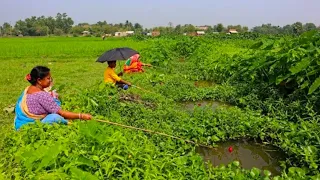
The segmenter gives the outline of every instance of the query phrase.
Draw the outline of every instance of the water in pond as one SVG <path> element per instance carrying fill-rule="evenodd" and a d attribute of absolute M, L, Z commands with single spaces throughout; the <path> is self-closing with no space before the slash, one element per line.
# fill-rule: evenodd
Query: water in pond
<path fill-rule="evenodd" d="M 229 107 L 231 106 L 227 104 L 222 102 L 217 101 L 213 101 L 205 100 L 204 101 L 190 102 L 186 102 L 182 103 L 183 107 L 189 111 L 193 111 L 194 107 L 197 106 L 201 108 L 206 108 L 204 107 L 209 106 L 214 111 L 219 107 Z"/>
<path fill-rule="evenodd" d="M 204 161 L 210 161 L 214 166 L 218 166 L 222 164 L 226 165 L 235 161 L 239 161 L 242 168 L 248 169 L 252 169 L 254 167 L 264 170 L 268 170 L 274 175 L 280 175 L 281 173 L 280 161 L 285 161 L 285 154 L 277 148 L 273 146 L 265 145 L 253 142 L 253 141 L 240 140 L 238 141 L 225 142 L 221 144 L 215 149 L 204 148 L 199 146 L 196 151 L 203 157 Z M 232 147 L 232 151 L 229 150 L 230 147 Z"/>

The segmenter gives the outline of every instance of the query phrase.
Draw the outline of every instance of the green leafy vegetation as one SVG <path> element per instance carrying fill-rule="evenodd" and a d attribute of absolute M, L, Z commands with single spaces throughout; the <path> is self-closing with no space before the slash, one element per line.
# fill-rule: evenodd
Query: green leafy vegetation
<path fill-rule="evenodd" d="M 287 156 L 280 176 L 274 176 L 268 170 L 263 171 L 256 168 L 248 169 L 241 168 L 241 163 L 236 161 L 227 165 L 212 167 L 210 163 L 203 162 L 200 155 L 196 153 L 194 145 L 178 140 L 94 121 L 86 122 L 76 122 L 69 126 L 56 125 L 52 126 L 39 124 L 29 125 L 16 132 L 12 130 L 13 114 L 1 113 L 0 142 L 0 178 L 7 179 L 319 179 L 319 118 L 318 111 L 319 75 L 317 62 L 319 58 L 319 32 L 312 31 L 297 37 L 272 37 L 240 38 L 232 35 L 228 38 L 206 37 L 189 37 L 171 36 L 143 39 L 130 38 L 101 41 L 97 38 L 52 38 L 0 39 L 1 66 L 8 67 L 1 74 L 1 108 L 15 102 L 21 90 L 28 84 L 22 79 L 34 65 L 40 64 L 50 66 L 65 109 L 80 112 L 90 112 L 96 119 L 113 121 L 122 124 L 164 133 L 206 145 L 215 146 L 224 141 L 242 139 L 254 139 L 277 147 L 284 151 Z M 146 73 L 130 75 L 123 77 L 142 89 L 132 87 L 126 91 L 118 90 L 101 83 L 106 65 L 93 62 L 104 51 L 118 46 L 129 46 L 141 52 L 143 62 L 152 63 L 155 67 L 145 69 Z M 191 111 L 183 108 L 182 102 L 194 102 L 199 100 L 215 100 L 230 104 L 228 108 L 221 106 L 214 111 L 209 107 L 196 107 Z M 211 86 L 199 86 L 199 80 L 206 82 Z"/>

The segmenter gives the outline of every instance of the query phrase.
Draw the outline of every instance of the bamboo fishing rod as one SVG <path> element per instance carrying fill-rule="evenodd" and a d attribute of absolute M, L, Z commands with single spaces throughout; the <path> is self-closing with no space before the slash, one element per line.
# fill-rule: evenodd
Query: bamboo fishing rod
<path fill-rule="evenodd" d="M 149 93 L 153 93 L 158 94 L 155 92 L 153 92 L 140 87 L 135 85 L 130 85 L 133 87 L 137 88 L 141 90 Z"/>
<path fill-rule="evenodd" d="M 198 143 L 194 142 L 195 141 L 188 140 L 178 137 L 170 135 L 160 132 L 150 130 L 141 128 L 139 128 L 131 126 L 125 125 L 118 123 L 113 122 L 105 120 L 99 120 L 95 119 L 95 121 L 100 122 L 106 123 L 117 126 L 127 128 L 141 131 L 146 132 L 152 134 L 157 134 L 163 136 L 169 137 L 173 139 L 181 140 L 188 143 L 196 145 L 203 147 L 209 148 L 211 149 L 215 149 L 214 147 Z"/>

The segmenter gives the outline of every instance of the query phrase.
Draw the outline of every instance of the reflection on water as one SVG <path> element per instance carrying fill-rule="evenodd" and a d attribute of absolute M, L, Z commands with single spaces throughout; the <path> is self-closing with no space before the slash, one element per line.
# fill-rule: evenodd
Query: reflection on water
<path fill-rule="evenodd" d="M 274 175 L 280 175 L 281 173 L 280 161 L 284 161 L 286 157 L 284 153 L 277 148 L 272 146 L 259 144 L 251 141 L 239 140 L 240 141 L 227 142 L 221 143 L 215 150 L 211 149 L 202 147 L 198 147 L 196 151 L 203 157 L 204 161 L 210 161 L 214 166 L 218 166 L 222 164 L 226 165 L 234 161 L 239 161 L 242 168 L 248 169 L 252 169 L 254 167 L 264 170 L 268 170 Z M 228 151 L 231 146 L 232 148 L 232 152 Z"/>

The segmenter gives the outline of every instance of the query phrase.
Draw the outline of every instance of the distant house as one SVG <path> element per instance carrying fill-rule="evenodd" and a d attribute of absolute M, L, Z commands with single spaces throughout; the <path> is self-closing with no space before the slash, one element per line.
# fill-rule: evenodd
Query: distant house
<path fill-rule="evenodd" d="M 153 31 L 152 34 L 152 36 L 159 36 L 160 35 L 160 31 Z"/>
<path fill-rule="evenodd" d="M 23 37 L 23 35 L 21 31 L 18 31 L 17 34 L 18 37 Z M 1 28 L 0 30 L 0 37 L 1 35 Z"/>
<path fill-rule="evenodd" d="M 88 31 L 83 31 L 82 34 L 84 36 L 89 36 L 91 33 Z"/>
<path fill-rule="evenodd" d="M 199 30 L 204 31 L 208 30 L 209 27 L 207 26 L 196 26 L 196 29 Z"/>
<path fill-rule="evenodd" d="M 134 35 L 134 31 L 126 31 L 126 33 L 125 31 L 126 35 Z"/>
<path fill-rule="evenodd" d="M 236 29 L 229 29 L 228 32 L 230 34 L 234 34 L 238 33 Z"/>
<path fill-rule="evenodd" d="M 203 31 L 196 31 L 196 33 L 198 36 L 205 35 L 205 32 Z"/>
<path fill-rule="evenodd" d="M 90 35 L 90 32 L 88 31 L 84 31 L 81 33 L 85 36 L 86 35 Z"/>
<path fill-rule="evenodd" d="M 127 36 L 127 33 L 125 32 L 115 32 L 115 37 L 122 37 Z"/>

